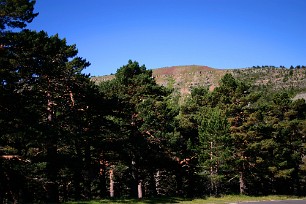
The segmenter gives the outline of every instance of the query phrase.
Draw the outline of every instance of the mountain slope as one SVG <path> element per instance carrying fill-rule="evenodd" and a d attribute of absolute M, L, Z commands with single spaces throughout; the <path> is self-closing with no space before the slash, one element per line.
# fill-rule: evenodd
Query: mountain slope
<path fill-rule="evenodd" d="M 153 69 L 153 76 L 156 80 L 157 83 L 164 86 L 173 88 L 181 93 L 182 95 L 189 94 L 192 87 L 201 86 L 207 87 L 211 90 L 218 85 L 221 78 L 227 73 L 231 73 L 236 78 L 252 85 L 256 88 L 266 88 L 271 90 L 292 89 L 299 92 L 306 90 L 306 68 L 296 69 L 292 69 L 273 67 L 266 67 L 235 69 L 217 69 L 205 66 L 191 65 L 189 66 L 176 66 Z M 109 76 L 93 77 L 91 79 L 97 83 L 103 81 L 112 79 L 115 75 L 107 75 Z"/>

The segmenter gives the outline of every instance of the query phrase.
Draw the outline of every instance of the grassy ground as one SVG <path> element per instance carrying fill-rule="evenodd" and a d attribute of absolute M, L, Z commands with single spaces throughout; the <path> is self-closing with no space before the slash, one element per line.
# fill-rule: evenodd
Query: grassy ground
<path fill-rule="evenodd" d="M 193 204 L 223 204 L 236 202 L 247 201 L 253 201 L 274 200 L 278 200 L 297 199 L 297 197 L 281 196 L 271 196 L 257 197 L 243 196 L 237 195 L 234 195 L 230 196 L 226 196 L 219 198 L 210 197 L 201 199 L 193 199 L 173 198 L 165 197 L 165 198 L 143 199 L 140 200 L 136 199 L 119 199 L 109 200 L 109 199 L 93 201 L 68 202 L 67 204 L 121 204 L 132 203 L 143 204 L 150 204 L 159 203 L 163 204 L 168 203 L 172 203 Z M 298 199 L 302 199 L 304 198 L 300 198 Z"/>

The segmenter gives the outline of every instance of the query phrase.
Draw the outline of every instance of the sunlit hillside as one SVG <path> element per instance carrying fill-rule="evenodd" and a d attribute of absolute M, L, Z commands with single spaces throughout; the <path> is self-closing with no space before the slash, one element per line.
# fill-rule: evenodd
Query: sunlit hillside
<path fill-rule="evenodd" d="M 264 88 L 273 90 L 292 89 L 298 92 L 303 92 L 306 88 L 306 68 L 300 68 L 290 69 L 271 66 L 257 67 L 238 69 L 218 69 L 205 66 L 191 65 L 189 66 L 176 66 L 153 69 L 153 76 L 156 80 L 157 83 L 164 86 L 173 88 L 181 93 L 182 95 L 189 94 L 192 87 L 200 86 L 204 86 L 212 90 L 217 86 L 220 79 L 227 73 L 231 73 L 236 78 L 252 85 L 256 88 Z M 98 83 L 102 81 L 113 79 L 114 75 L 109 75 L 107 76 L 92 77 L 92 80 Z"/>

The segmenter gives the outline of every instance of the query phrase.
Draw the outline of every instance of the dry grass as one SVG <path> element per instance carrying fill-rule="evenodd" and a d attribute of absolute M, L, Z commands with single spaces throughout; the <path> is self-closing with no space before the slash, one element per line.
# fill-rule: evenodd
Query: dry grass
<path fill-rule="evenodd" d="M 171 203 L 192 204 L 219 204 L 236 203 L 244 201 L 257 201 L 278 200 L 303 199 L 306 199 L 306 198 L 301 198 L 290 196 L 283 196 L 275 195 L 271 196 L 255 197 L 248 196 L 234 195 L 230 195 L 218 198 L 211 197 L 200 199 L 187 199 L 179 198 L 167 197 L 163 198 L 147 199 L 137 200 L 139 199 L 117 199 L 109 200 L 109 199 L 94 201 L 69 202 L 67 203 L 72 204 L 104 204 L 124 204 L 128 203 L 147 204 L 162 203 L 160 204 Z"/>

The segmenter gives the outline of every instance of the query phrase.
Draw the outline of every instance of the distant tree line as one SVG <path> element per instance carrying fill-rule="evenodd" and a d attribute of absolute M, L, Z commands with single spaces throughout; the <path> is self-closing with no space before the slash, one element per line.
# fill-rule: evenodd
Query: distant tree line
<path fill-rule="evenodd" d="M 271 65 L 264 65 L 260 66 L 259 65 L 255 66 L 252 66 L 252 68 L 288 68 L 282 65 L 279 66 L 279 67 Z M 292 64 L 289 68 L 290 69 L 298 69 L 302 68 L 302 69 L 306 68 L 306 66 L 304 65 L 296 65 L 295 68 Z"/>
<path fill-rule="evenodd" d="M 197 87 L 192 89 L 190 96 L 183 101 L 175 90 L 156 84 L 151 71 L 131 60 L 125 65 L 118 69 L 114 79 L 97 84 L 93 83 L 88 75 L 83 74 L 82 70 L 89 66 L 89 62 L 77 55 L 76 45 L 67 45 L 65 40 L 56 36 L 48 36 L 45 31 L 38 32 L 25 29 L 26 23 L 30 23 L 37 14 L 33 13 L 34 1 L 0 0 L 0 7 L 0 152 L 0 203 L 54 203 L 72 200 L 85 200 L 118 197 L 132 197 L 136 198 L 164 196 L 201 197 L 209 195 L 240 194 L 257 195 L 278 194 L 305 195 L 306 189 L 305 141 L 306 133 L 306 104 L 304 99 L 292 100 L 292 96 L 285 91 L 272 93 L 263 92 L 259 90 L 253 91 L 249 85 L 236 79 L 230 74 L 226 74 L 221 80 L 219 86 L 212 91 L 208 91 L 207 87 Z"/>

